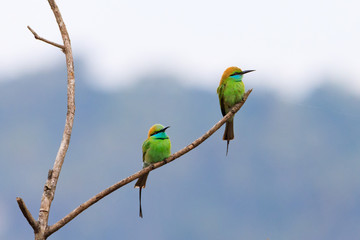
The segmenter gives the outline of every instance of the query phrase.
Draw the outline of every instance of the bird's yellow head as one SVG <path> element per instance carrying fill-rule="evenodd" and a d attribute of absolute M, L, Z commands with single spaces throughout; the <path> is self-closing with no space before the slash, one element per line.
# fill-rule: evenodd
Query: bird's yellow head
<path fill-rule="evenodd" d="M 222 76 L 222 79 L 230 77 L 230 75 L 234 74 L 235 73 L 240 73 L 243 71 L 239 68 L 234 66 L 227 68 L 224 72 Z"/>
<path fill-rule="evenodd" d="M 225 70 L 222 76 L 220 83 L 221 85 L 226 79 L 230 78 L 234 78 L 236 82 L 237 81 L 241 81 L 243 75 L 250 72 L 254 71 L 256 70 L 247 70 L 243 71 L 239 68 L 234 66 L 232 67 L 230 67 Z"/>
<path fill-rule="evenodd" d="M 163 125 L 159 124 L 155 124 L 149 129 L 148 134 L 148 138 L 152 137 L 159 138 L 168 138 L 167 134 L 165 132 L 168 127 L 169 129 L 169 126 L 165 127 Z"/>

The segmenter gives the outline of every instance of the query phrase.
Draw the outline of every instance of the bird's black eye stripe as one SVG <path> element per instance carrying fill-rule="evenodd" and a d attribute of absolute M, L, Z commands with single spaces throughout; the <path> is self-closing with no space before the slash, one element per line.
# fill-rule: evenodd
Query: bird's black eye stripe
<path fill-rule="evenodd" d="M 158 131 L 157 131 L 152 134 L 150 135 L 152 136 L 157 134 L 158 133 L 160 132 Z"/>
<path fill-rule="evenodd" d="M 236 72 L 232 74 L 229 76 L 241 75 L 243 73 L 239 72 Z"/>
<path fill-rule="evenodd" d="M 155 132 L 152 134 L 150 135 L 152 136 L 157 134 L 161 132 L 163 132 L 167 129 L 165 128 L 164 128 L 160 130 Z"/>

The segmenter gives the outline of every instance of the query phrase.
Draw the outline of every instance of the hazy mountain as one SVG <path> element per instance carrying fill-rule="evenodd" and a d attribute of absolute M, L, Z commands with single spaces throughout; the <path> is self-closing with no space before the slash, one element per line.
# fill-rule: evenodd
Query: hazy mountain
<path fill-rule="evenodd" d="M 133 182 L 96 204 L 55 234 L 50 239 L 151 239 L 353 239 L 360 237 L 360 158 L 360 100 L 331 86 L 319 88 L 301 103 L 288 102 L 262 90 L 254 89 L 247 102 L 236 116 L 235 127 L 235 140 L 230 143 L 229 155 L 225 157 L 226 143 L 221 140 L 223 128 L 200 146 L 185 156 L 150 174 L 147 188 L 143 191 L 143 205 L 144 219 L 138 218 L 138 191 L 133 188 Z M 71 143 L 61 174 L 51 212 L 50 223 L 54 223 L 87 199 L 105 188 L 141 169 L 141 145 L 151 124 L 158 123 L 171 126 L 168 133 L 172 141 L 172 152 L 179 150 L 203 134 L 221 118 L 216 91 L 210 92 L 183 87 L 172 75 L 146 75 L 132 86 L 109 93 L 93 89 L 87 85 L 89 78 L 80 72 L 77 76 L 76 95 L 76 115 Z M 64 128 L 66 108 L 66 72 L 54 70 L 26 76 L 0 84 L 0 239 L 32 239 L 33 233 L 17 206 L 15 198 L 20 195 L 37 218 L 43 186 L 48 172 L 52 166 Z"/>

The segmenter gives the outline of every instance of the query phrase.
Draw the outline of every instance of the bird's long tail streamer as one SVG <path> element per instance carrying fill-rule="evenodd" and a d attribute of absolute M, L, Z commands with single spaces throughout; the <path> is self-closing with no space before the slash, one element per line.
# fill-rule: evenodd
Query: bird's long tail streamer
<path fill-rule="evenodd" d="M 228 155 L 228 151 L 229 145 L 230 140 L 227 140 L 227 146 L 226 153 L 226 157 Z"/>
<path fill-rule="evenodd" d="M 139 210 L 140 208 L 139 213 L 139 215 L 142 219 L 143 217 L 141 203 L 141 197 L 142 187 L 140 187 L 139 190 Z"/>

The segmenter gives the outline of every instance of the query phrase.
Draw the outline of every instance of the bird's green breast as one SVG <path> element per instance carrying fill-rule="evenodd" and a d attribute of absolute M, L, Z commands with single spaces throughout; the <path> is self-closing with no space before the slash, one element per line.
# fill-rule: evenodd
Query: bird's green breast
<path fill-rule="evenodd" d="M 242 81 L 238 82 L 234 81 L 227 81 L 226 85 L 224 89 L 223 97 L 225 105 L 231 107 L 233 106 L 237 103 L 241 101 L 244 95 L 245 91 L 245 87 L 243 82 Z"/>
<path fill-rule="evenodd" d="M 149 141 L 149 146 L 144 155 L 144 165 L 147 163 L 153 163 L 158 162 L 163 160 L 171 155 L 171 144 L 169 139 L 161 139 L 151 138 L 146 141 Z"/>

